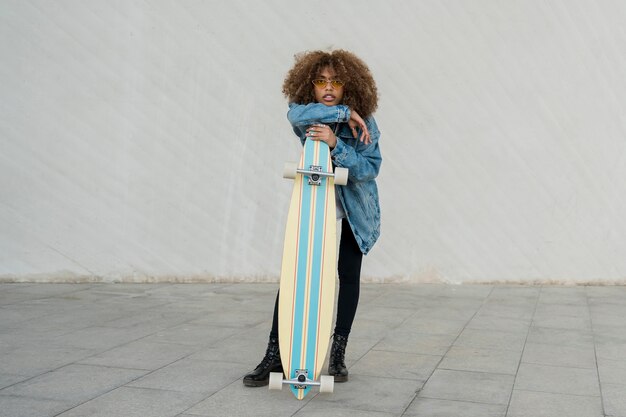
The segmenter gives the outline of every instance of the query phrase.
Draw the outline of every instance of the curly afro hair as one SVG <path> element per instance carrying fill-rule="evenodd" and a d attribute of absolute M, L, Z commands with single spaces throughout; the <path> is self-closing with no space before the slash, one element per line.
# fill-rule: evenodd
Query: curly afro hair
<path fill-rule="evenodd" d="M 338 78 L 344 82 L 344 94 L 342 104 L 346 105 L 355 110 L 363 118 L 371 116 L 377 108 L 378 94 L 376 84 L 368 67 L 362 60 L 352 53 L 344 50 L 336 50 L 329 52 L 319 50 L 305 52 L 295 56 L 295 63 L 293 67 L 287 74 L 283 84 L 283 93 L 290 102 L 301 104 L 316 103 L 312 81 L 318 77 L 322 70 L 327 67 L 331 67 L 336 73 Z"/>

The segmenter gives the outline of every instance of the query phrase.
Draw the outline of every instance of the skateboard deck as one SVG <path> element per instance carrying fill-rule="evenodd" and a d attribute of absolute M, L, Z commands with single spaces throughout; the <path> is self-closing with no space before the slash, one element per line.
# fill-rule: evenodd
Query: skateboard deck
<path fill-rule="evenodd" d="M 295 175 L 292 195 L 287 220 L 281 271 L 279 305 L 279 343 L 284 373 L 293 393 L 300 400 L 306 396 L 312 385 L 317 385 L 327 353 L 331 331 L 335 293 L 336 259 L 336 217 L 334 176 L 316 175 L 310 172 L 332 173 L 330 151 L 326 143 L 320 141 L 306 140 L 297 170 L 309 172 Z M 332 377 L 323 377 L 320 389 L 324 392 L 332 392 Z M 298 380 L 307 384 L 296 384 Z M 330 383 L 330 387 L 322 387 Z"/>

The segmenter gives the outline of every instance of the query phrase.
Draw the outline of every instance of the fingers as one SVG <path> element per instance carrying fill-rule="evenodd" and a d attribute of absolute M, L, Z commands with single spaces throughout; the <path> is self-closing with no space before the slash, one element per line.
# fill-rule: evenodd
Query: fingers
<path fill-rule="evenodd" d="M 315 140 L 323 140 L 322 138 L 324 137 L 327 132 L 328 128 L 328 126 L 320 124 L 315 124 L 307 128 L 307 136 Z"/>
<path fill-rule="evenodd" d="M 333 150 L 337 143 L 337 139 L 331 128 L 329 126 L 322 124 L 314 124 L 307 128 L 306 132 L 306 136 L 312 140 L 325 142 Z"/>
<path fill-rule="evenodd" d="M 306 131 L 306 136 L 313 140 L 318 140 L 326 142 L 332 147 L 336 141 L 335 137 L 329 126 L 322 124 L 315 124 L 308 127 Z M 372 144 L 371 136 L 366 124 L 362 121 L 355 124 L 350 123 L 350 127 L 353 137 L 366 145 Z M 361 130 L 360 136 L 357 127 Z"/>
<path fill-rule="evenodd" d="M 356 139 L 357 137 L 357 132 L 356 127 L 358 126 L 361 130 L 361 136 L 359 137 L 359 141 L 367 145 L 372 143 L 371 137 L 366 124 L 362 117 L 355 111 L 352 108 L 349 124 L 352 130 L 353 137 Z"/>
<path fill-rule="evenodd" d="M 362 132 L 361 134 L 360 141 L 365 144 L 368 145 L 371 143 L 372 143 L 370 134 L 364 122 L 360 127 L 361 127 Z"/>

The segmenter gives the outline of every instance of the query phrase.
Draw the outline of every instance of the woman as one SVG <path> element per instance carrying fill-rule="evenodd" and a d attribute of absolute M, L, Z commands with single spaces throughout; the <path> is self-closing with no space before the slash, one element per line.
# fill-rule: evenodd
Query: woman
<path fill-rule="evenodd" d="M 345 350 L 358 305 L 362 257 L 370 251 L 380 235 L 380 209 L 376 181 L 382 160 L 378 142 L 380 135 L 376 122 L 372 115 L 376 109 L 378 96 L 375 82 L 366 64 L 352 53 L 341 49 L 330 52 L 318 51 L 308 52 L 296 57 L 295 66 L 288 72 L 283 85 L 283 92 L 289 101 L 288 117 L 294 132 L 304 145 L 306 139 L 325 141 L 330 147 L 333 165 L 350 169 L 347 186 L 336 187 L 337 219 L 342 221 L 338 260 L 339 290 L 336 325 L 334 330 L 328 373 L 334 376 L 336 382 L 348 381 L 348 371 L 345 364 Z M 263 386 L 268 384 L 270 372 L 282 372 L 278 342 L 278 296 L 274 311 L 273 323 L 265 356 L 256 369 L 242 379 L 245 386 Z"/>

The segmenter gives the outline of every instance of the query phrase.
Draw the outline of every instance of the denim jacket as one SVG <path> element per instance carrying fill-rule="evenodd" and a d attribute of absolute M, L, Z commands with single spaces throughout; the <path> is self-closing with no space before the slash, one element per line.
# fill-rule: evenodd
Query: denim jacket
<path fill-rule="evenodd" d="M 382 160 L 378 142 L 380 135 L 377 125 L 373 117 L 369 117 L 364 120 L 370 133 L 372 143 L 366 145 L 353 137 L 352 133 L 347 123 L 350 117 L 349 107 L 344 105 L 329 106 L 319 103 L 304 105 L 291 103 L 287 116 L 294 132 L 300 139 L 303 145 L 306 139 L 306 128 L 314 123 L 321 123 L 326 124 L 333 128 L 337 139 L 337 145 L 331 152 L 331 156 L 334 166 L 349 168 L 349 174 L 347 186 L 336 186 L 336 191 L 356 240 L 362 252 L 366 254 L 370 251 L 380 235 L 380 207 L 377 186 L 375 180 L 379 172 Z M 361 130 L 357 128 L 359 137 Z"/>

